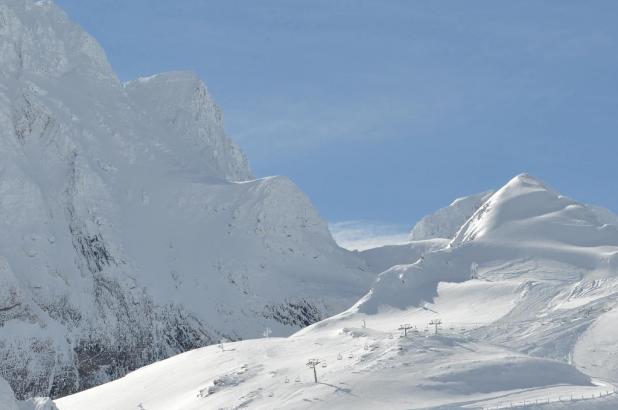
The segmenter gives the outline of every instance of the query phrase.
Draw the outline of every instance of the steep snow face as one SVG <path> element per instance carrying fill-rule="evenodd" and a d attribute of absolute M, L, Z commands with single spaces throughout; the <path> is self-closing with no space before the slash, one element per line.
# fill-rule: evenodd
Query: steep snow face
<path fill-rule="evenodd" d="M 460 228 L 481 206 L 493 193 L 493 191 L 488 191 L 478 194 L 459 198 L 452 202 L 448 207 L 442 208 L 432 214 L 428 215 L 423 218 L 415 225 L 410 234 L 410 241 L 416 241 L 437 238 L 443 238 L 452 239 Z"/>
<path fill-rule="evenodd" d="M 598 333 L 608 319 L 618 297 L 618 227 L 603 223 L 594 209 L 562 196 L 531 176 L 523 174 L 516 177 L 490 197 L 461 228 L 447 248 L 427 253 L 413 264 L 395 266 L 380 275 L 372 289 L 349 313 L 359 312 L 372 315 L 394 308 L 401 311 L 402 320 L 424 323 L 438 316 L 452 327 L 473 326 L 472 334 L 501 345 L 532 354 L 581 364 L 581 370 L 618 379 L 618 374 L 610 359 L 616 356 L 610 351 L 604 364 L 594 358 L 591 340 L 602 341 L 604 347 L 617 342 L 615 332 Z"/>
<path fill-rule="evenodd" d="M 112 71 L 101 48 L 50 1 L 0 0 L 0 237 L 0 374 L 12 384 L 17 398 L 63 395 L 119 377 L 128 371 L 179 352 L 213 343 L 222 338 L 236 339 L 260 336 L 267 326 L 274 335 L 284 335 L 351 306 L 368 288 L 373 278 L 356 256 L 337 247 L 309 199 L 288 179 L 281 177 L 253 180 L 243 153 L 225 136 L 220 113 L 202 83 L 191 73 L 170 73 L 121 85 Z"/>
<path fill-rule="evenodd" d="M 4 0 L 0 4 L 0 53 L 2 64 L 1 78 L 13 78 L 28 75 L 55 80 L 61 80 L 67 76 L 103 82 L 120 86 L 107 60 L 105 53 L 95 40 L 67 18 L 64 12 L 49 0 L 38 1 Z"/>
<path fill-rule="evenodd" d="M 599 219 L 591 209 L 559 194 L 528 175 L 523 174 L 514 178 L 485 202 L 459 231 L 451 244 L 455 246 L 477 239 L 487 241 L 510 241 L 527 240 L 550 241 L 578 246 L 587 246 L 618 245 L 618 227 L 611 225 L 601 225 Z"/>
<path fill-rule="evenodd" d="M 162 74 L 125 83 L 125 88 L 131 99 L 150 116 L 154 119 L 162 119 L 169 129 L 164 135 L 166 145 L 174 146 L 174 152 L 182 163 L 203 163 L 204 167 L 209 167 L 222 175 L 225 179 L 239 181 L 252 179 L 248 163 L 243 152 L 226 136 L 223 128 L 222 113 L 209 94 L 204 84 L 193 72 L 176 72 Z M 177 140 L 186 140 L 181 144 L 177 144 Z"/>

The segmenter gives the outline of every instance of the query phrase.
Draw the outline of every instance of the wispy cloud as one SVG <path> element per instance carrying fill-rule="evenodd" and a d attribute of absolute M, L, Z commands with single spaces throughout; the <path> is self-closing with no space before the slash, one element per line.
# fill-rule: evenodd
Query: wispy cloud
<path fill-rule="evenodd" d="M 351 250 L 363 250 L 388 245 L 402 244 L 409 242 L 409 229 L 403 226 L 366 221 L 341 221 L 343 222 L 330 223 L 329 227 L 332 234 L 337 243 L 342 247 Z"/>
<path fill-rule="evenodd" d="M 407 133 L 413 122 L 417 127 L 421 123 L 422 107 L 417 107 L 410 103 L 394 103 L 394 98 L 387 102 L 377 98 L 372 99 L 371 103 L 363 102 L 345 102 L 331 101 L 332 97 L 324 96 L 322 100 L 308 98 L 302 101 L 282 100 L 274 98 L 264 101 L 258 106 L 252 106 L 242 110 L 227 110 L 226 115 L 231 137 L 248 152 L 252 159 L 267 160 L 277 156 L 320 148 L 332 144 L 352 144 L 358 142 L 375 142 L 398 138 Z M 323 100 L 330 100 L 330 105 L 324 106 Z"/>

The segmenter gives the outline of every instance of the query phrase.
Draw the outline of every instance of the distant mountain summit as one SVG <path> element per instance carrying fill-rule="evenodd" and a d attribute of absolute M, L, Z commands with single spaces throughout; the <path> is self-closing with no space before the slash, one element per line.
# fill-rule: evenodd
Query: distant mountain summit
<path fill-rule="evenodd" d="M 359 258 L 338 247 L 309 199 L 285 176 L 254 180 L 244 153 L 224 132 L 222 114 L 199 77 L 189 72 L 166 73 L 121 84 L 99 45 L 51 1 L 0 0 L 0 224 L 0 375 L 10 382 L 18 398 L 66 395 L 125 375 L 128 371 L 186 350 L 228 339 L 259 338 L 268 327 L 274 335 L 286 335 L 352 305 L 366 291 L 373 278 Z"/>
<path fill-rule="evenodd" d="M 618 376 L 617 352 L 608 345 L 618 343 L 618 334 L 605 325 L 616 316 L 616 301 L 618 297 L 618 226 L 610 223 L 616 218 L 607 210 L 582 204 L 564 196 L 530 175 L 520 174 L 487 198 L 460 228 L 448 246 L 426 252 L 411 263 L 396 265 L 379 275 L 371 290 L 348 314 L 375 314 L 396 309 L 413 315 L 432 314 L 446 320 L 476 324 L 475 337 L 531 354 L 571 362 L 588 373 L 615 380 Z M 494 315 L 491 322 L 484 322 L 483 315 Z"/>
<path fill-rule="evenodd" d="M 531 241 L 539 242 L 543 240 L 579 246 L 601 246 L 605 245 L 618 246 L 618 227 L 606 224 L 599 217 L 595 209 L 576 202 L 560 194 L 528 174 L 521 174 L 510 180 L 507 184 L 486 200 L 483 204 L 460 229 L 450 245 L 455 246 L 474 240 L 481 240 L 499 242 L 508 241 L 516 243 Z"/>
<path fill-rule="evenodd" d="M 428 215 L 423 218 L 415 225 L 410 234 L 410 241 L 417 241 L 439 238 L 452 239 L 457 233 L 459 229 L 495 191 L 487 191 L 485 192 L 456 199 L 448 207 L 442 208 L 432 214 Z"/>

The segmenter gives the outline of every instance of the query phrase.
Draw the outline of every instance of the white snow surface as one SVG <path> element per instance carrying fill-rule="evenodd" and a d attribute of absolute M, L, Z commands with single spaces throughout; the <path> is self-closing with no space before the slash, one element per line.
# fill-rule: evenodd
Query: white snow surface
<path fill-rule="evenodd" d="M 419 240 L 397 245 L 388 245 L 369 249 L 358 252 L 359 257 L 365 261 L 370 269 L 376 272 L 382 272 L 395 265 L 404 265 L 413 263 L 426 253 L 438 250 L 448 246 L 450 240 L 443 238 L 432 238 L 434 239 Z"/>
<path fill-rule="evenodd" d="M 469 219 L 481 208 L 487 209 L 490 205 L 486 203 L 494 196 L 495 190 L 455 199 L 450 205 L 422 218 L 413 228 L 407 242 L 395 245 L 366 248 L 357 254 L 367 262 L 371 269 L 381 271 L 396 265 L 415 263 L 423 254 L 445 247 L 448 242 L 457 236 L 461 228 L 465 225 L 467 230 L 474 223 Z M 610 225 L 618 228 L 618 216 L 609 210 L 600 206 L 576 203 L 571 201 L 573 206 L 582 208 L 589 223 L 597 226 Z M 525 200 L 522 202 L 531 202 L 526 205 L 540 212 L 544 212 L 542 208 L 537 209 L 537 202 L 545 206 L 550 206 L 540 197 L 536 203 Z M 523 183 L 524 174 L 512 182 Z M 517 211 L 521 211 L 517 202 L 513 201 L 513 206 Z M 473 238 L 478 232 L 468 232 Z M 531 224 L 536 224 L 536 220 L 531 220 Z M 544 226 L 538 229 L 545 229 Z"/>
<path fill-rule="evenodd" d="M 338 247 L 309 199 L 286 177 L 253 178 L 244 154 L 224 133 L 221 112 L 195 74 L 184 72 L 165 73 L 123 84 L 118 80 L 100 46 L 51 1 L 0 0 L 0 255 L 0 374 L 10 382 L 18 398 L 66 394 L 116 378 L 137 367 L 226 338 L 235 340 L 259 336 L 268 326 L 275 335 L 289 335 L 302 327 L 350 307 L 368 288 L 375 277 L 355 255 Z"/>
<path fill-rule="evenodd" d="M 446 329 L 437 335 L 423 330 L 411 330 L 406 338 L 397 329 L 399 323 L 406 318 L 389 311 L 376 315 L 341 315 L 316 324 L 290 337 L 251 340 L 198 349 L 143 368 L 115 381 L 56 401 L 59 410 L 147 409 L 152 410 L 235 409 L 243 408 L 262 409 L 370 409 L 483 408 L 502 403 L 541 400 L 557 401 L 572 394 L 588 398 L 613 391 L 613 386 L 605 382 L 593 380 L 567 363 L 523 354 L 478 340 L 468 331 Z M 317 368 L 318 383 L 314 383 L 312 370 L 304 364 L 314 357 L 321 361 Z"/>
<path fill-rule="evenodd" d="M 472 215 L 494 192 L 492 191 L 485 192 L 455 199 L 450 205 L 422 218 L 413 228 L 410 234 L 410 241 L 418 241 L 436 238 L 453 238 L 459 229 Z"/>
<path fill-rule="evenodd" d="M 272 409 L 416 409 L 509 408 L 612 409 L 616 404 L 618 333 L 615 329 L 618 295 L 618 228 L 600 222 L 593 210 L 563 196 L 527 174 L 515 177 L 486 201 L 464 225 L 448 246 L 424 253 L 415 263 L 395 266 L 380 274 L 369 293 L 349 310 L 312 325 L 287 338 L 257 339 L 200 349 L 148 366 L 111 383 L 55 401 L 61 410 L 94 409 L 156 409 L 241 408 Z M 313 382 L 313 372 L 304 364 L 313 357 L 327 364 L 317 366 L 319 384 Z M 410 326 L 406 337 L 400 327 L 405 324 Z M 430 323 L 438 319 L 441 323 L 436 327 Z"/>
<path fill-rule="evenodd" d="M 17 398 L 66 394 L 116 379 L 112 382 L 56 401 L 60 409 L 327 408 L 486 408 L 510 401 L 558 400 L 568 395 L 588 397 L 612 391 L 618 378 L 616 317 L 618 289 L 618 217 L 604 209 L 575 202 L 526 174 L 517 176 L 498 191 L 461 199 L 414 227 L 411 244 L 354 254 L 339 248 L 308 198 L 286 177 L 254 179 L 243 153 L 223 131 L 222 116 L 201 80 L 187 71 L 161 74 L 123 84 L 116 77 L 100 46 L 51 1 L 0 0 L 0 347 L 0 375 L 10 382 Z M 11 390 L 0 380 L 0 404 L 8 409 L 50 409 L 53 402 L 41 398 L 17 403 Z M 609 408 L 617 402 L 610 396 L 604 399 L 550 404 L 548 408 Z M 256 338 L 267 328 L 277 337 L 226 343 L 171 356 L 221 340 Z M 314 357 L 328 363 L 317 368 L 321 383 L 314 384 L 305 362 Z M 428 322 L 441 318 L 443 328 L 434 336 Z M 409 337 L 399 337 L 401 324 L 411 324 Z M 376 278 L 372 271 L 388 268 Z"/>

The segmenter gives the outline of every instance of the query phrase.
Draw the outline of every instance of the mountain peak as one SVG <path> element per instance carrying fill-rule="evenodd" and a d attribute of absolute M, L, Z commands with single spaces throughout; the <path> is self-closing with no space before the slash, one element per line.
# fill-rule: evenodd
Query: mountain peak
<path fill-rule="evenodd" d="M 473 195 L 457 198 L 448 206 L 440 209 L 435 212 L 424 217 L 414 226 L 410 234 L 410 240 L 417 241 L 438 238 L 452 239 L 457 233 L 459 229 L 482 205 L 490 196 L 494 194 L 494 191 L 487 191 Z"/>
<path fill-rule="evenodd" d="M 490 198 L 494 195 L 500 193 L 500 195 L 505 197 L 516 196 L 523 192 L 538 190 L 552 192 L 543 182 L 526 173 L 521 173 L 513 178 L 498 191 L 487 191 L 476 194 L 455 199 L 450 205 L 424 217 L 415 225 L 410 234 L 410 240 L 415 241 L 436 238 L 446 238 L 451 239 L 455 237 L 459 230 L 474 213 Z"/>
<path fill-rule="evenodd" d="M 242 150 L 226 135 L 223 125 L 223 114 L 208 91 L 206 86 L 197 73 L 190 71 L 172 71 L 130 81 L 124 84 L 124 89 L 131 100 L 157 120 L 161 120 L 170 127 L 166 134 L 169 139 L 166 144 L 175 147 L 176 152 L 182 152 L 183 161 L 197 155 L 197 162 L 202 161 L 213 169 L 214 174 L 220 175 L 229 180 L 248 180 L 253 178 L 248 162 Z M 177 144 L 184 140 L 184 150 Z"/>
<path fill-rule="evenodd" d="M 553 191 L 545 183 L 531 175 L 527 173 L 522 173 L 512 178 L 507 184 L 505 184 L 501 190 L 516 190 L 524 188 L 525 189 L 539 189 L 549 191 Z"/>
<path fill-rule="evenodd" d="M 2 52 L 3 63 L 0 69 L 0 76 L 25 76 L 41 80 L 66 80 L 74 77 L 114 84 L 119 84 L 105 53 L 96 40 L 70 19 L 63 10 L 50 0 L 39 1 L 27 0 L 2 0 L 0 4 L 0 19 L 3 23 L 0 27 L 0 37 L 3 43 Z"/>
<path fill-rule="evenodd" d="M 524 173 L 516 176 L 489 198 L 460 229 L 451 243 L 451 247 L 475 240 L 483 240 L 525 242 L 542 240 L 543 239 L 558 242 L 589 244 L 604 243 L 608 232 L 602 230 L 602 225 L 591 209 L 564 196 L 552 189 L 536 178 Z"/>

